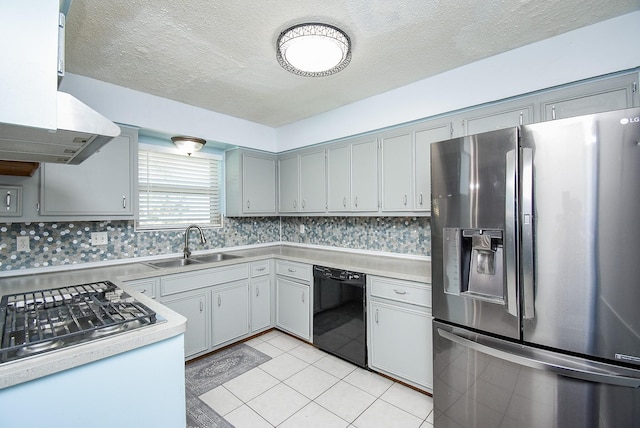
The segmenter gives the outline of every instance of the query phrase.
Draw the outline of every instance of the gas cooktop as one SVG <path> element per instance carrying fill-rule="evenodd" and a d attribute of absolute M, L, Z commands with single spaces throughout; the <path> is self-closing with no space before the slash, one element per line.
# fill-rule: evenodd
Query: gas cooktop
<path fill-rule="evenodd" d="M 16 294 L 5 295 L 0 302 L 0 363 L 14 360 L 110 336 L 150 325 L 162 321 L 153 310 L 138 301 L 108 280 L 98 282 Z"/>

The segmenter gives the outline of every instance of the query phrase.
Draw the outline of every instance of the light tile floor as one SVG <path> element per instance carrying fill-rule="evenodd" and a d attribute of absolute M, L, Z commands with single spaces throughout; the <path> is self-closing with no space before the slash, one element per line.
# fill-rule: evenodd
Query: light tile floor
<path fill-rule="evenodd" d="M 253 369 L 204 394 L 200 398 L 233 425 L 239 428 L 283 427 L 328 428 L 373 428 L 377 427 L 420 428 L 433 428 L 433 402 L 431 397 L 330 355 L 306 343 L 278 331 L 274 330 L 244 343 L 272 357 L 272 359 Z"/>

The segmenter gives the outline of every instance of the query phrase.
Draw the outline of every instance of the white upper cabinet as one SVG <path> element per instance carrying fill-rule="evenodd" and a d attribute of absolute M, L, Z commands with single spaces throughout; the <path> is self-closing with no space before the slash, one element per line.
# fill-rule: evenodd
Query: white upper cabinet
<path fill-rule="evenodd" d="M 226 202 L 226 216 L 261 216 L 276 215 L 276 156 L 272 154 L 240 149 L 236 149 L 225 152 Z"/>
<path fill-rule="evenodd" d="M 381 134 L 382 205 L 382 211 L 386 213 L 399 213 L 408 212 L 417 213 L 430 211 L 430 144 L 437 141 L 445 140 L 451 137 L 452 125 L 448 122 L 426 122 L 422 124 L 405 127 Z"/>
<path fill-rule="evenodd" d="M 415 154 L 415 178 L 414 211 L 419 212 L 431 212 L 431 166 L 430 145 L 435 142 L 445 140 L 451 138 L 452 130 L 452 126 L 451 122 L 439 123 L 430 122 L 416 126 L 413 130 Z"/>
<path fill-rule="evenodd" d="M 279 208 L 281 213 L 326 213 L 326 175 L 325 152 L 324 148 L 298 151 L 280 156 L 278 161 L 279 167 L 278 177 L 279 189 Z"/>
<path fill-rule="evenodd" d="M 493 106 L 481 108 L 467 113 L 463 121 L 464 135 L 470 135 L 533 123 L 534 104 L 521 101 L 515 102 L 502 103 Z"/>
<path fill-rule="evenodd" d="M 72 216 L 79 219 L 106 219 L 110 218 L 133 219 L 135 214 L 137 181 L 136 169 L 137 159 L 137 130 L 122 126 L 122 133 L 104 146 L 97 152 L 79 165 L 49 164 L 41 164 L 40 214 L 44 216 Z"/>
<path fill-rule="evenodd" d="M 300 198 L 299 211 L 304 212 L 325 212 L 327 207 L 326 196 L 326 178 L 325 149 L 301 152 L 299 156 L 300 162 Z"/>
<path fill-rule="evenodd" d="M 408 129 L 404 128 L 402 129 L 382 134 L 380 138 L 381 143 L 382 207 L 382 211 L 409 211 L 413 210 L 414 162 L 413 137 L 412 132 Z"/>
<path fill-rule="evenodd" d="M 279 157 L 278 164 L 279 203 L 279 210 L 281 213 L 296 212 L 298 211 L 299 183 L 299 164 L 297 154 L 293 154 L 285 157 Z"/>
<path fill-rule="evenodd" d="M 539 97 L 541 116 L 541 121 L 553 120 L 588 114 L 628 108 L 640 105 L 638 91 L 638 73 L 633 73 L 590 82 L 546 92 Z"/>
<path fill-rule="evenodd" d="M 329 212 L 349 212 L 351 209 L 351 144 L 330 145 L 327 149 L 327 200 Z"/>
<path fill-rule="evenodd" d="M 351 212 L 375 212 L 379 211 L 378 194 L 378 151 L 377 140 L 375 136 L 370 136 L 365 138 L 359 139 L 351 143 Z"/>

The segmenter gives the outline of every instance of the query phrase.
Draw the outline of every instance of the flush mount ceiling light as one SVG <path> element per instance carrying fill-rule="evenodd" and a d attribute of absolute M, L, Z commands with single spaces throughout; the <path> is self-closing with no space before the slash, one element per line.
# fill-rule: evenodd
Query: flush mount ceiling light
<path fill-rule="evenodd" d="M 343 70 L 349 63 L 351 59 L 351 43 L 349 37 L 341 30 L 331 25 L 319 23 L 306 23 L 294 26 L 282 32 L 277 41 L 277 59 L 281 66 L 288 71 L 301 76 L 312 77 L 328 76 Z"/>
<path fill-rule="evenodd" d="M 188 154 L 189 156 L 193 153 L 200 150 L 206 144 L 206 140 L 200 138 L 184 136 L 176 136 L 171 138 L 172 142 L 177 146 L 179 150 Z"/>

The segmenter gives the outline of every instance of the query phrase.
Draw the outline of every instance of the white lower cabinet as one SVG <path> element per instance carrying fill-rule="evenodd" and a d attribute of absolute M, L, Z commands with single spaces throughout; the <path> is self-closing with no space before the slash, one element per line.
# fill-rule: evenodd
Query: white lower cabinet
<path fill-rule="evenodd" d="M 205 289 L 196 291 L 177 294 L 163 300 L 162 304 L 187 318 L 187 329 L 184 336 L 185 357 L 189 357 L 209 350 L 209 333 L 208 329 L 209 323 L 209 318 L 208 291 Z"/>
<path fill-rule="evenodd" d="M 205 353 L 248 334 L 249 314 L 249 263 L 243 263 L 224 267 L 205 269 L 160 277 L 159 298 L 161 303 L 187 318 L 187 329 L 185 333 L 185 357 L 188 359 Z"/>
<path fill-rule="evenodd" d="M 303 264 L 290 262 L 276 261 L 276 326 L 305 340 L 311 341 L 311 308 L 313 307 L 310 300 L 312 295 L 311 291 L 312 281 L 312 266 Z"/>
<path fill-rule="evenodd" d="M 277 327 L 281 328 L 306 340 L 310 340 L 309 290 L 309 286 L 284 278 L 277 277 L 276 282 L 277 306 L 276 323 Z"/>
<path fill-rule="evenodd" d="M 431 306 L 431 291 L 429 285 L 386 278 L 369 276 L 368 281 L 368 311 L 369 315 L 368 326 L 369 365 L 372 369 L 399 379 L 424 390 L 431 392 L 433 387 L 432 358 Z"/>
<path fill-rule="evenodd" d="M 250 304 L 251 308 L 250 315 L 250 330 L 253 333 L 272 327 L 272 305 L 273 301 L 272 296 L 273 286 L 272 288 L 271 261 L 265 260 L 251 263 L 250 298 Z"/>
<path fill-rule="evenodd" d="M 249 288 L 249 284 L 248 279 L 240 282 L 224 285 L 214 287 L 212 291 L 212 346 L 214 347 L 241 337 L 249 333 L 249 302 L 248 298 Z"/>

